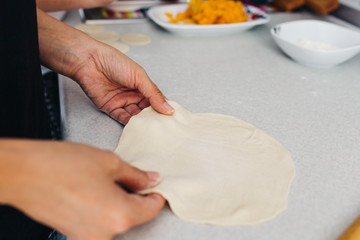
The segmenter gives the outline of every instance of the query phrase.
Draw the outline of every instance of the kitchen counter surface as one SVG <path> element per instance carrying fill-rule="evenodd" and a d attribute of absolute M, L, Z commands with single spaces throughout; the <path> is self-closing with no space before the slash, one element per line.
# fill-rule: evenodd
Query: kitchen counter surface
<path fill-rule="evenodd" d="M 283 144 L 291 153 L 295 164 L 296 176 L 291 187 L 287 210 L 271 221 L 255 226 L 221 227 L 184 222 L 173 215 L 167 207 L 163 209 L 159 217 L 116 238 L 118 240 L 164 240 L 213 240 L 325 240 L 336 239 L 360 213 L 360 54 L 341 65 L 328 69 L 318 69 L 302 66 L 285 56 L 275 44 L 270 35 L 270 28 L 276 24 L 292 20 L 316 18 L 343 24 L 333 17 L 316 17 L 307 13 L 281 14 L 271 14 L 272 20 L 267 24 L 248 31 L 228 36 L 206 37 L 180 37 L 167 32 L 148 21 L 128 24 L 105 25 L 105 29 L 125 33 L 134 32 L 148 34 L 153 41 L 147 46 L 131 46 L 127 55 L 144 67 L 151 78 L 169 99 L 176 101 L 192 112 L 209 112 L 231 115 L 246 121 L 263 130 Z M 61 76 L 64 133 L 66 140 L 85 143 L 105 149 L 114 150 L 124 127 L 97 110 L 75 82 Z M 71 12 L 64 21 L 71 25 L 76 25 L 80 21 L 77 12 Z"/>

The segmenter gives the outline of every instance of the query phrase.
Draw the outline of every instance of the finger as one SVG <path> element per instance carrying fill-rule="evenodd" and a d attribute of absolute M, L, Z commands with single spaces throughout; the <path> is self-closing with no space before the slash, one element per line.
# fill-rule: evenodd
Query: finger
<path fill-rule="evenodd" d="M 140 81 L 139 91 L 147 98 L 148 98 L 151 105 L 154 109 L 160 113 L 168 115 L 172 115 L 174 113 L 174 109 L 166 102 L 166 98 L 158 88 L 150 79 L 145 72 L 145 77 L 141 78 L 144 80 Z"/>
<path fill-rule="evenodd" d="M 141 101 L 144 97 L 140 92 L 136 91 L 129 91 L 125 92 L 119 93 L 111 97 L 111 99 L 101 106 L 100 109 L 101 110 L 109 114 L 109 112 L 110 112 L 115 109 L 122 108 L 131 104 L 135 104 Z"/>
<path fill-rule="evenodd" d="M 131 104 L 123 108 L 131 115 L 132 116 L 133 116 L 141 112 L 141 110 L 138 105 L 134 104 Z"/>
<path fill-rule="evenodd" d="M 143 98 L 138 104 L 139 108 L 142 109 L 146 108 L 150 106 L 149 100 L 147 98 Z"/>
<path fill-rule="evenodd" d="M 114 119 L 125 125 L 127 124 L 132 116 L 126 110 L 122 108 L 118 108 L 113 110 L 107 114 Z"/>
<path fill-rule="evenodd" d="M 143 190 L 149 188 L 155 187 L 157 185 L 161 182 L 161 177 L 159 173 L 150 171 L 146 172 L 132 166 L 127 163 L 122 161 L 121 163 L 115 171 L 115 180 L 122 186 L 129 190 L 136 191 Z"/>
<path fill-rule="evenodd" d="M 146 196 L 143 196 L 135 194 L 130 194 L 128 199 L 131 204 L 132 210 L 132 223 L 135 225 L 139 225 L 149 221 L 157 216 L 163 207 L 166 201 L 165 200 L 160 194 L 154 193 L 152 193 Z"/>

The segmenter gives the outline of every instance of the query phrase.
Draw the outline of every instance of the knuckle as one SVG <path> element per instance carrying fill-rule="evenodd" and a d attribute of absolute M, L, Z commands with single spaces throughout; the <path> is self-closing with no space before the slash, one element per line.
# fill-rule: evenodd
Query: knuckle
<path fill-rule="evenodd" d="M 143 68 L 139 66 L 135 71 L 135 77 L 134 79 L 137 84 L 143 84 L 149 79 L 147 74 L 145 70 L 144 68 L 143 70 Z"/>
<path fill-rule="evenodd" d="M 122 217 L 117 216 L 113 218 L 112 219 L 109 225 L 110 231 L 111 232 L 115 234 L 124 233 L 128 231 L 129 229 L 135 225 L 135 220 L 129 215 L 123 216 L 125 215 L 121 216 Z"/>
<path fill-rule="evenodd" d="M 136 70 L 136 74 L 139 78 L 140 76 L 140 79 L 144 77 L 145 76 L 147 76 L 147 74 L 144 68 L 143 68 L 139 66 Z"/>
<path fill-rule="evenodd" d="M 116 154 L 115 155 L 112 151 L 108 150 L 104 150 L 104 152 L 106 159 L 112 162 L 115 162 L 119 160 L 119 159 Z"/>
<path fill-rule="evenodd" d="M 118 156 L 114 153 L 109 150 L 104 150 L 104 161 L 106 161 L 108 165 L 111 169 L 118 169 L 122 164 L 122 162 L 119 156 Z"/>

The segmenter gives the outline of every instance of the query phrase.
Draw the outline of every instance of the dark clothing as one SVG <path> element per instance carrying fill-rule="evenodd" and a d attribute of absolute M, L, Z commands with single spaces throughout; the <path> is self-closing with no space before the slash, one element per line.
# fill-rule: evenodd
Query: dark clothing
<path fill-rule="evenodd" d="M 35 0 L 22 0 L 18 1 L 9 0 L 1 2 L 0 15 L 0 122 L 0 137 L 22 138 L 45 139 L 50 139 L 49 125 L 44 102 L 44 89 L 42 81 L 40 66 L 35 4 Z M 50 233 L 50 229 L 33 221 L 22 213 L 10 207 L 0 205 L 0 240 L 38 240 L 47 239 Z"/>
<path fill-rule="evenodd" d="M 35 0 L 22 0 L 18 1 L 2 1 L 2 5 L 0 9 L 0 57 L 1 61 L 0 68 L 0 101 L 1 105 L 0 110 L 1 121 L 0 128 L 0 136 L 5 137 L 28 138 L 49 138 L 49 126 L 46 114 L 44 100 L 44 89 L 41 76 L 38 42 L 35 4 Z"/>

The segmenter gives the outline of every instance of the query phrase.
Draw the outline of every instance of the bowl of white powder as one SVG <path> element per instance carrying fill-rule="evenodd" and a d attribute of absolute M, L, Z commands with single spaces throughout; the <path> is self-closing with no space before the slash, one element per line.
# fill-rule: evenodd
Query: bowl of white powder
<path fill-rule="evenodd" d="M 331 23 L 317 20 L 300 20 L 278 24 L 271 29 L 271 34 L 277 44 L 283 52 L 298 63 L 308 66 L 322 68 L 329 68 L 342 63 L 352 58 L 360 52 L 360 32 L 356 31 Z"/>

